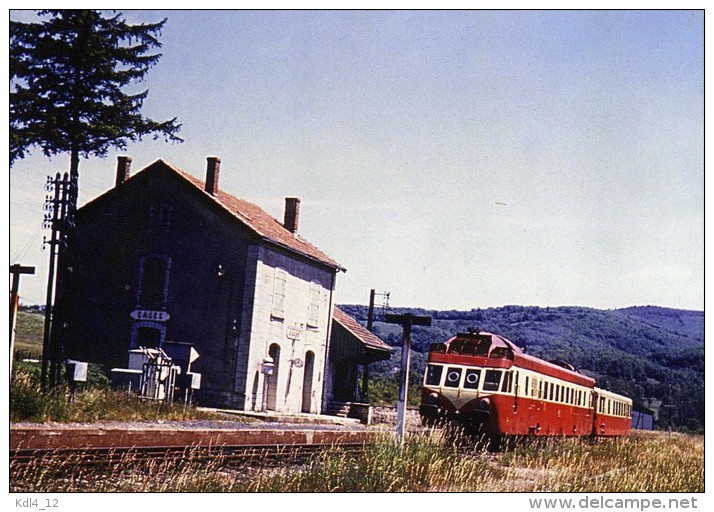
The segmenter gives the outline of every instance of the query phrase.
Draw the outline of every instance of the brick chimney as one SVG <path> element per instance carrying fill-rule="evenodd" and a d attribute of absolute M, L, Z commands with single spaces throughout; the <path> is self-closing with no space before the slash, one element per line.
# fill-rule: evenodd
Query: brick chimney
<path fill-rule="evenodd" d="M 221 160 L 217 157 L 207 157 L 207 167 L 205 185 L 205 191 L 213 195 L 214 195 L 219 191 L 218 186 L 220 167 Z"/>
<path fill-rule="evenodd" d="M 117 160 L 116 179 L 115 186 L 118 186 L 122 184 L 130 178 L 130 170 L 132 159 L 127 156 L 118 156 Z"/>
<path fill-rule="evenodd" d="M 300 199 L 296 197 L 286 197 L 285 200 L 284 227 L 293 233 L 297 233 L 298 225 Z"/>

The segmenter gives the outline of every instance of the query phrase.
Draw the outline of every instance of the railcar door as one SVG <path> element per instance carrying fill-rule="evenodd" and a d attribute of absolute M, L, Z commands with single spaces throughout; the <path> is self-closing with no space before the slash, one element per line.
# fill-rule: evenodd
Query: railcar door
<path fill-rule="evenodd" d="M 598 430 L 599 415 L 600 417 L 599 410 L 599 398 L 597 393 L 593 390 L 591 394 L 591 401 L 592 423 L 592 435 L 598 435 L 599 429 Z"/>

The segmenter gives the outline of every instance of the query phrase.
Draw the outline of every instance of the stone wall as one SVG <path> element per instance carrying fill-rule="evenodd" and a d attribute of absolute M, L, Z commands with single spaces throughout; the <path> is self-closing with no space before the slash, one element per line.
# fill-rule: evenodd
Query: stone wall
<path fill-rule="evenodd" d="M 372 406 L 371 419 L 371 424 L 381 424 L 396 425 L 397 421 L 397 407 L 376 406 Z M 418 408 L 408 407 L 406 413 L 406 427 L 416 427 L 421 426 L 421 422 L 419 414 Z"/>

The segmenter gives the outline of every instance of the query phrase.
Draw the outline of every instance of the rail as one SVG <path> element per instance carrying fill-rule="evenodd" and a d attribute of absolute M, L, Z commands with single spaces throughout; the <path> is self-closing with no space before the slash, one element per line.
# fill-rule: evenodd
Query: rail
<path fill-rule="evenodd" d="M 53 460 L 73 460 L 73 462 L 85 465 L 100 465 L 127 462 L 127 460 L 138 461 L 161 459 L 162 461 L 177 460 L 203 461 L 218 458 L 225 463 L 245 463 L 251 461 L 262 461 L 303 460 L 322 451 L 330 449 L 337 449 L 353 453 L 359 453 L 364 450 L 366 443 L 354 443 L 267 445 L 209 446 L 156 446 L 96 448 L 66 448 L 20 449 L 10 450 L 10 464 L 23 465 L 35 462 L 49 462 Z"/>

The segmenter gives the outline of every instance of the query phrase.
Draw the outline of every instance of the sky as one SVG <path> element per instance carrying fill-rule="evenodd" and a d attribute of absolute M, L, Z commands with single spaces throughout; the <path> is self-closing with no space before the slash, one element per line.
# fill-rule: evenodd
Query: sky
<path fill-rule="evenodd" d="M 370 289 L 390 293 L 390 306 L 464 310 L 512 304 L 542 306 L 573 305 L 606 309 L 643 305 L 704 310 L 704 20 L 703 11 L 199 11 L 125 11 L 130 23 L 167 21 L 160 37 L 162 59 L 133 90 L 150 90 L 142 114 L 157 120 L 179 119 L 183 145 L 148 139 L 80 163 L 80 205 L 113 187 L 118 154 L 133 157 L 132 174 L 161 158 L 204 180 L 207 155 L 222 159 L 219 187 L 282 219 L 285 196 L 301 197 L 299 233 L 347 269 L 337 277 L 336 300 L 338 304 L 367 304 Z M 35 276 L 23 276 L 19 290 L 23 303 L 45 302 L 48 250 L 42 250 L 44 185 L 47 175 L 68 170 L 68 156 L 46 157 L 37 149 L 9 170 L 10 262 L 37 267 Z M 26 19 L 27 12 L 12 12 L 12 19 Z"/>

